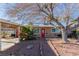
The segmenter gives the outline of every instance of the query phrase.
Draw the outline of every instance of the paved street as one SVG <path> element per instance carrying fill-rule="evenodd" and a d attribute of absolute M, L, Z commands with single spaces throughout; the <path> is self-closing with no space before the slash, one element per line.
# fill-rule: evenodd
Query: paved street
<path fill-rule="evenodd" d="M 10 48 L 5 51 L 0 52 L 0 55 L 3 56 L 55 56 L 55 54 L 51 49 L 47 43 L 46 41 L 42 40 L 32 40 L 28 41 L 25 41 L 21 42 Z"/>

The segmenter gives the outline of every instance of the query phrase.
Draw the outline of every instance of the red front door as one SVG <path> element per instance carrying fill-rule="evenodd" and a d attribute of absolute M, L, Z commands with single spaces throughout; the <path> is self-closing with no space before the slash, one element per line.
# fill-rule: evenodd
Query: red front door
<path fill-rule="evenodd" d="M 41 38 L 45 38 L 45 29 L 41 29 L 41 33 L 39 34 L 41 34 Z"/>

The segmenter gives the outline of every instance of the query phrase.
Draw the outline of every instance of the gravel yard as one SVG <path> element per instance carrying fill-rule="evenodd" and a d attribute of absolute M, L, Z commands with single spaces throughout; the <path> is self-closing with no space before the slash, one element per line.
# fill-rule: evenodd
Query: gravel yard
<path fill-rule="evenodd" d="M 79 56 L 79 43 L 78 45 L 79 41 L 78 43 L 77 40 L 71 40 L 71 42 L 66 44 L 67 43 L 63 43 L 62 40 L 54 38 L 51 40 L 50 41 L 52 45 L 53 45 L 60 56 Z"/>

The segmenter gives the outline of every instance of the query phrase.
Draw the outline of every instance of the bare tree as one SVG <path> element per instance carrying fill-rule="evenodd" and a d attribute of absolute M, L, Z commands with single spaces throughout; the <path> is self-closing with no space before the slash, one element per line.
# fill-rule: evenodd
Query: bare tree
<path fill-rule="evenodd" d="M 23 21 L 25 19 L 23 18 L 28 19 L 28 18 L 33 21 L 30 22 L 35 22 L 32 20 L 38 17 L 41 19 L 43 19 L 45 21 L 49 22 L 49 24 L 50 24 L 56 28 L 59 28 L 57 29 L 61 30 L 62 34 L 62 38 L 64 41 L 65 42 L 69 41 L 67 39 L 67 35 L 68 31 L 71 31 L 69 30 L 74 29 L 78 27 L 79 25 L 79 24 L 76 24 L 76 26 L 73 21 L 72 23 L 72 16 L 71 18 L 72 12 L 73 4 L 63 4 L 64 7 L 61 7 L 65 9 L 63 10 L 62 10 L 60 15 L 55 16 L 55 13 L 53 12 L 57 12 L 56 9 L 57 11 L 56 7 L 57 8 L 59 4 L 51 3 L 41 3 L 37 4 L 39 3 L 35 4 L 27 4 L 23 3 L 25 4 L 16 4 L 16 7 L 11 10 L 12 9 L 10 9 L 8 14 L 15 17 L 19 17 L 17 18 L 20 19 L 22 18 Z M 62 20 L 64 23 L 65 24 L 62 24 Z M 38 19 L 34 20 L 37 21 L 38 21 Z M 71 25 L 73 25 L 74 23 L 74 26 Z"/>
<path fill-rule="evenodd" d="M 56 23 L 55 26 L 55 27 L 60 29 L 62 33 L 62 40 L 63 38 L 64 42 L 68 42 L 67 38 L 67 34 L 70 30 L 71 32 L 71 28 L 73 30 L 77 28 L 78 26 L 79 28 L 79 24 L 74 24 L 76 23 L 72 22 L 73 18 L 72 20 L 72 14 L 73 4 L 62 4 L 65 6 L 63 8 L 65 9 L 60 13 L 63 15 L 60 16 L 59 14 L 57 17 L 53 15 L 55 15 L 54 12 L 55 10 L 57 13 L 56 8 L 59 4 L 49 3 L 51 4 L 42 4 L 44 5 L 40 4 L 37 4 L 39 8 L 40 12 L 46 14 L 46 16 L 48 20 L 50 23 L 51 25 L 53 21 L 54 22 Z M 62 20 L 63 22 L 65 24 L 62 24 Z M 56 25 L 57 23 L 57 27 Z M 42 5 L 42 6 L 41 7 L 41 5 Z M 61 10 L 61 9 L 60 8 L 60 10 Z M 78 22 L 78 19 L 77 20 Z M 73 25 L 74 25 L 74 26 L 73 27 Z"/>

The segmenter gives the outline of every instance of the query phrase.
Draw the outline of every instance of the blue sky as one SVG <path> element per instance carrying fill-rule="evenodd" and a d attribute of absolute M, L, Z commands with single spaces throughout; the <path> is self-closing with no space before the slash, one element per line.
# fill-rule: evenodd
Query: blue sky
<path fill-rule="evenodd" d="M 0 18 L 6 18 L 5 12 L 6 8 L 5 4 L 0 4 Z"/>
<path fill-rule="evenodd" d="M 0 18 L 6 19 L 6 20 L 8 19 L 8 20 L 10 20 L 10 21 L 14 21 L 14 20 L 12 20 L 12 18 L 10 19 L 6 13 L 6 10 L 8 9 L 15 6 L 14 4 L 7 4 L 7 3 L 5 3 L 3 4 L 3 3 L 0 3 Z M 74 20 L 76 18 L 79 16 L 79 9 L 78 9 L 79 7 L 78 8 L 76 4 L 73 4 L 74 5 L 72 9 L 72 15 L 71 15 Z M 64 4 L 61 4 L 58 6 L 56 10 L 59 10 L 59 12 L 56 11 L 54 11 L 55 15 L 61 15 L 62 12 L 61 12 L 64 9 Z M 20 22 L 22 22 L 22 20 L 19 21 L 18 20 L 16 22 L 20 23 Z M 40 20 L 37 21 L 37 23 L 40 23 Z M 27 11 L 27 12 L 29 12 Z M 14 19 L 14 18 L 13 18 Z M 15 18 L 16 19 L 16 18 Z"/>

